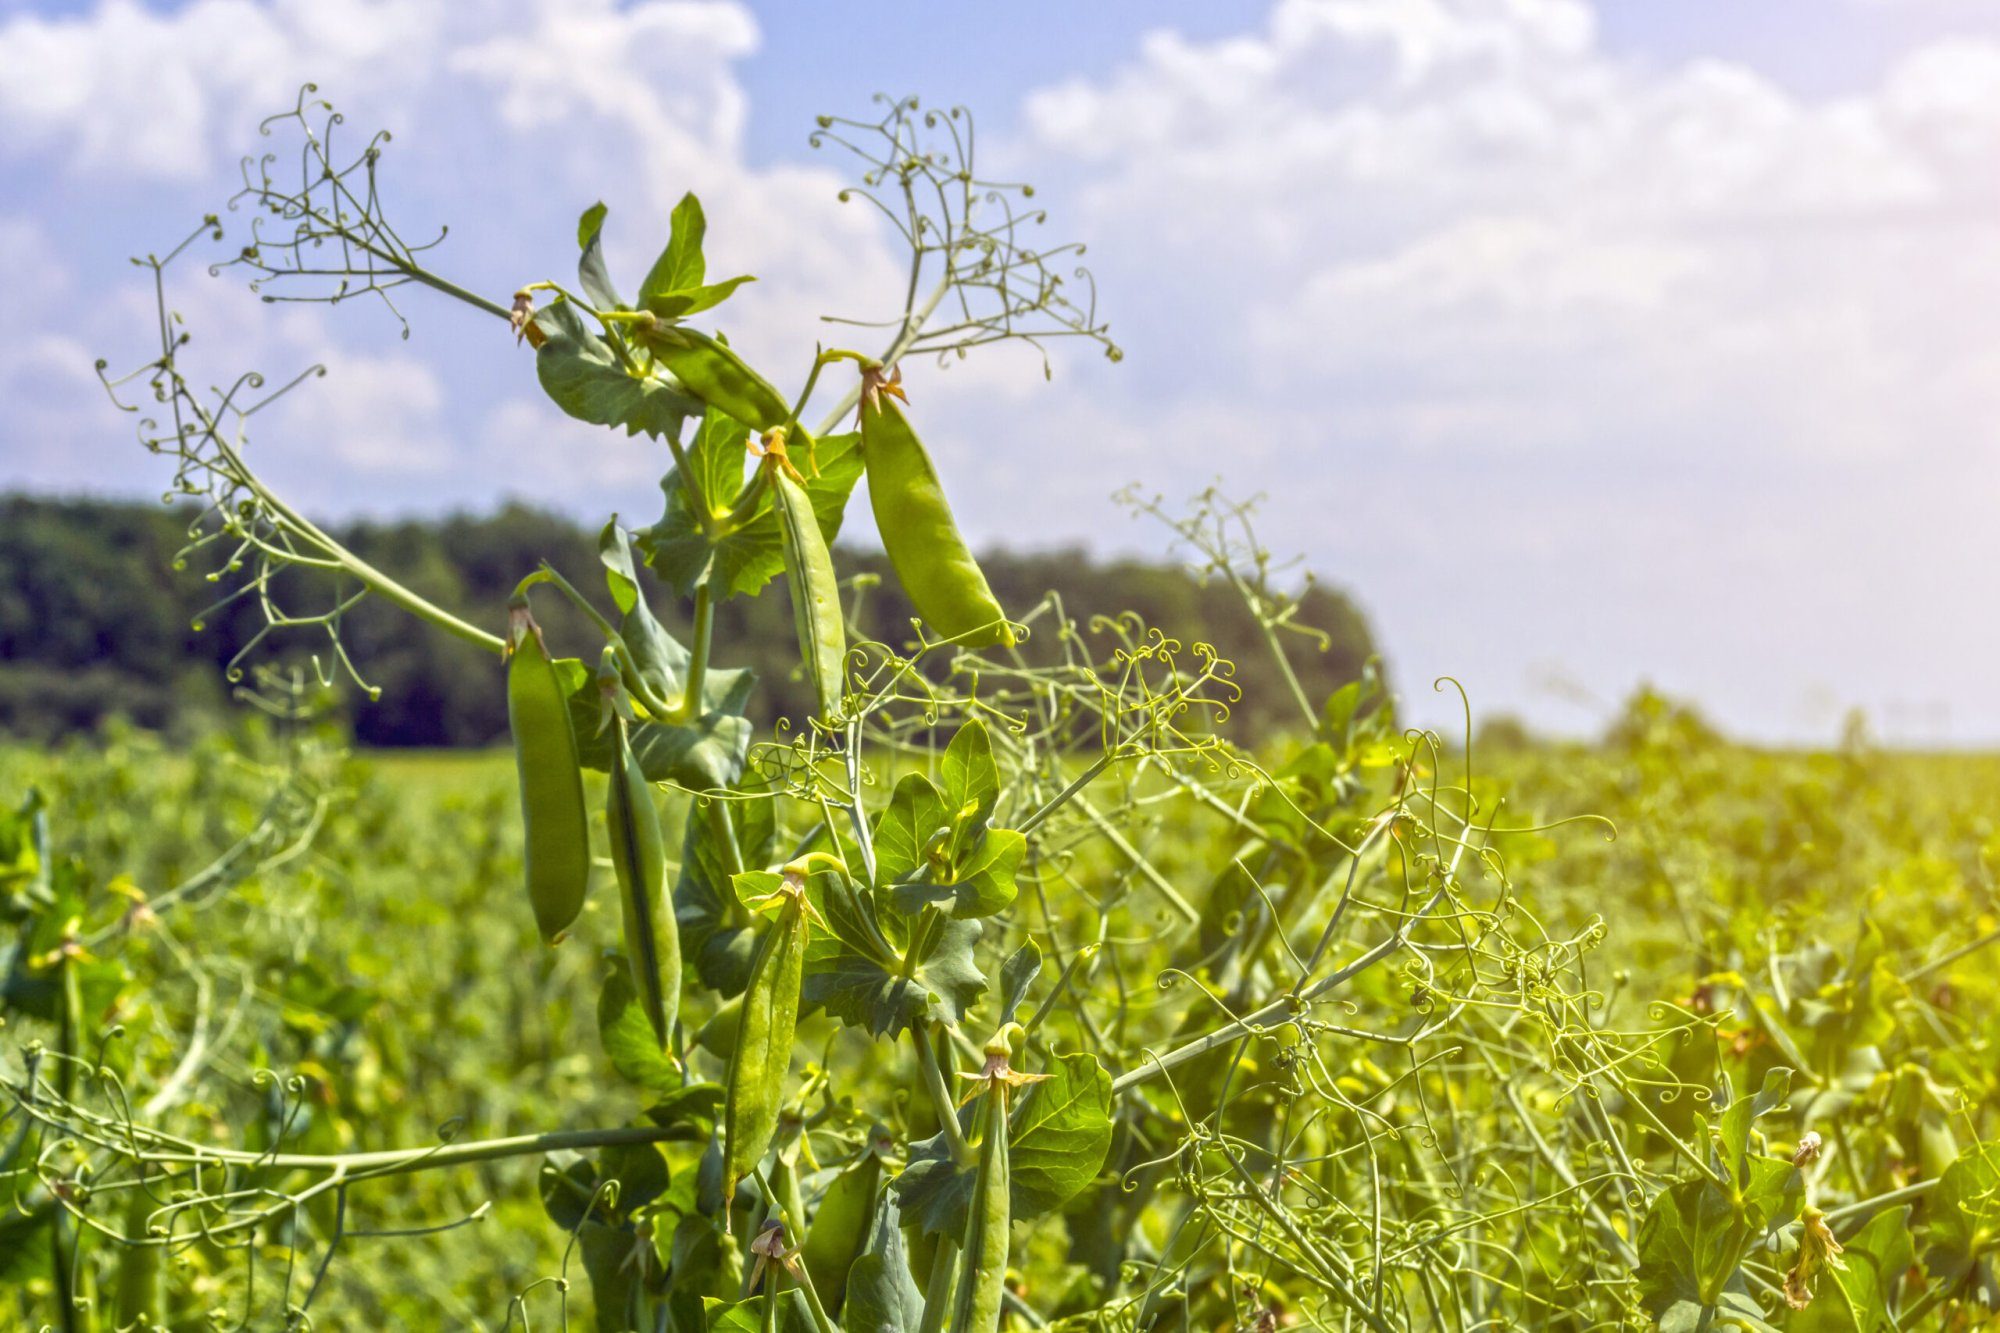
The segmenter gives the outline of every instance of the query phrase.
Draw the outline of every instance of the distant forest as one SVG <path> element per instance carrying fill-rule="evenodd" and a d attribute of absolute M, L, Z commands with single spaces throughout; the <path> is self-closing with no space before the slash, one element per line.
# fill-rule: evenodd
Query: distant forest
<path fill-rule="evenodd" d="M 192 625 L 222 590 L 202 577 L 207 565 L 175 571 L 173 558 L 186 541 L 190 515 L 143 503 L 0 497 L 0 733 L 41 742 L 91 730 L 114 714 L 151 729 L 181 731 L 203 728 L 232 706 L 223 667 L 262 626 L 260 612 L 245 599 L 208 616 L 199 633 Z M 1094 560 L 1076 549 L 1033 553 L 988 552 L 981 559 L 1000 601 L 1018 617 L 1055 589 L 1086 634 L 1090 616 L 1129 612 L 1185 643 L 1204 640 L 1233 662 L 1244 696 L 1231 728 L 1246 739 L 1291 722 L 1293 705 L 1269 652 L 1234 591 L 1172 564 Z M 341 638 L 381 697 L 377 703 L 348 687 L 339 703 L 359 744 L 375 746 L 484 746 L 506 735 L 505 703 L 498 661 L 370 599 L 348 613 Z M 349 525 L 337 533 L 359 555 L 457 615 L 502 631 L 507 597 L 520 578 L 546 558 L 586 591 L 601 591 L 595 532 L 552 513 L 511 505 L 489 515 Z M 809 712 L 810 688 L 798 677 L 793 622 L 781 585 L 759 597 L 726 601 L 717 608 L 718 664 L 753 667 L 760 681 L 750 710 L 760 724 Z M 1314 584 L 1296 620 L 1328 634 L 1329 648 L 1288 635 L 1302 683 L 1315 701 L 1356 675 L 1376 649 L 1368 623 L 1344 595 Z M 835 554 L 843 575 L 871 571 L 884 576 L 863 602 L 866 635 L 891 643 L 907 639 L 912 611 L 879 552 L 844 549 Z M 594 633 L 558 596 L 537 601 L 537 614 L 558 651 L 578 652 Z M 323 649 L 324 635 L 295 631 L 289 640 L 258 647 L 256 660 L 267 661 Z M 686 621 L 678 600 L 656 586 L 651 600 L 666 627 L 685 638 Z M 1053 636 L 1043 633 L 1024 648 L 1031 660 L 1054 657 Z"/>

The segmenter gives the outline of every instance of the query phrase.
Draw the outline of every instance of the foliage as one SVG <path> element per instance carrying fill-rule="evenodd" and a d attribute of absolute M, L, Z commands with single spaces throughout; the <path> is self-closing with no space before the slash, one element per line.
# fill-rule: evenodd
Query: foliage
<path fill-rule="evenodd" d="M 2000 775 L 1933 783 L 1864 748 L 1803 761 L 1731 750 L 1689 712 L 1641 695 L 1602 752 L 1515 748 L 1505 776 L 1547 809 L 1516 814 L 1464 743 L 1401 727 L 1378 674 L 1312 691 L 1291 662 L 1317 641 L 1242 509 L 1210 493 L 1183 516 L 1136 497 L 1245 608 L 1294 723 L 1260 749 L 1233 740 L 1234 664 L 1131 616 L 1080 624 L 1052 598 L 997 634 L 856 638 L 855 582 L 800 556 L 840 520 L 839 425 L 861 395 L 904 392 L 890 367 L 914 348 L 956 354 L 997 338 L 1105 338 L 1018 234 L 1017 191 L 978 182 L 967 121 L 900 103 L 840 139 L 865 145 L 864 197 L 906 202 L 914 278 L 883 355 L 824 349 L 787 397 L 713 333 L 683 324 L 728 296 L 697 258 L 707 221 L 688 199 L 630 308 L 601 261 L 602 206 L 579 224 L 581 296 L 543 279 L 502 307 L 432 274 L 379 213 L 379 141 L 342 167 L 303 104 L 282 125 L 307 141 L 297 190 L 252 170 L 249 199 L 293 230 L 243 252 L 262 283 L 339 300 L 421 285 L 509 318 L 568 411 L 662 441 L 695 560 L 607 524 L 589 561 L 518 569 L 505 644 L 543 643 L 531 606 L 573 606 L 539 706 L 515 741 L 531 772 L 584 767 L 604 856 L 567 943 L 545 950 L 518 884 L 539 798 L 488 777 L 479 796 L 426 809 L 411 775 L 374 787 L 328 752 L 293 681 L 262 684 L 275 733 L 176 764 L 91 759 L 0 821 L 0 897 L 12 925 L 4 997 L 5 1274 L 30 1322 L 422 1324 L 447 1302 L 469 1322 L 655 1330 L 1112 1328 L 1963 1328 L 1994 1313 L 1995 994 L 1981 955 L 1997 942 L 1988 809 Z M 174 336 L 140 376 L 178 419 L 141 433 L 209 503 L 196 540 L 240 549 L 252 601 L 301 563 L 352 585 L 309 612 L 262 600 L 267 623 L 324 633 L 329 673 L 367 679 L 342 632 L 362 598 L 390 604 L 477 650 L 505 645 L 302 519 L 242 463 L 239 406 L 193 393 Z M 761 590 L 719 553 L 739 533 L 775 533 L 803 662 L 843 642 L 800 724 L 755 730 L 715 613 Z M 692 602 L 685 644 L 654 614 L 633 550 L 667 559 Z M 855 361 L 860 381 L 815 432 L 800 422 L 824 373 Z M 216 813 L 221 870 L 185 871 L 187 810 Z M 964 570 L 925 587 L 930 605 L 973 594 Z M 922 524 L 950 523 L 920 466 Z M 147 858 L 144 881 L 94 869 Z M 1611 843 L 1601 805 L 1636 832 Z M 250 820 L 243 786 L 275 792 Z M 119 845 L 133 819 L 165 830 Z"/>

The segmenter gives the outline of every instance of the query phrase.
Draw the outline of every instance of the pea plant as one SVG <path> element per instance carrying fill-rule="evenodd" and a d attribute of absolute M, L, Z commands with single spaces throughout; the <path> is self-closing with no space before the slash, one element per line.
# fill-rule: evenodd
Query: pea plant
<path fill-rule="evenodd" d="M 575 279 L 530 275 L 508 300 L 480 297 L 433 269 L 439 247 L 390 225 L 377 183 L 387 136 L 344 151 L 338 115 L 306 96 L 264 128 L 286 147 L 244 165 L 249 233 L 217 271 L 244 273 L 267 301 L 373 302 L 400 324 L 417 296 L 457 302 L 569 417 L 662 446 L 664 511 L 650 527 L 603 526 L 599 570 L 524 569 L 508 606 L 447 610 L 359 558 L 275 492 L 249 461 L 250 419 L 311 376 L 197 389 L 167 279 L 221 221 L 147 263 L 161 291 L 159 356 L 110 386 L 119 403 L 150 393 L 139 436 L 201 508 L 184 558 L 263 611 L 273 640 L 316 637 L 323 680 L 369 688 L 341 641 L 342 615 L 371 595 L 490 652 L 506 691 L 518 777 L 521 884 L 495 883 L 480 910 L 509 923 L 519 968 L 551 950 L 593 952 L 598 1124 L 554 1103 L 537 1133 L 365 1146 L 302 1142 L 311 1080 L 264 1080 L 254 1117 L 226 1089 L 215 1041 L 194 1040 L 164 1077 L 126 1057 L 98 983 L 106 896 L 52 881 L 49 833 L 24 824 L 0 841 L 0 883 L 21 926 L 5 1002 L 24 1038 L 6 1072 L 5 1242 L 49 1260 L 44 1322 L 62 1327 L 312 1326 L 332 1268 L 489 1217 L 487 1206 L 394 1227 L 371 1217 L 415 1177 L 531 1161 L 559 1269 L 512 1272 L 514 1296 L 493 1323 L 686 1333 L 992 1333 L 999 1328 L 1703 1328 L 1968 1326 L 1994 1292 L 1996 1166 L 1985 1109 L 1940 1093 L 1925 1105 L 1959 1135 L 1917 1179 L 1825 1169 L 1843 1105 L 1826 1097 L 1826 1049 L 1748 1063 L 1726 1052 L 1726 1025 L 1811 968 L 1830 987 L 1844 964 L 1832 957 L 1737 969 L 1700 1004 L 1631 996 L 1627 973 L 1601 962 L 1605 916 L 1536 912 L 1516 881 L 1558 827 L 1511 818 L 1463 744 L 1401 727 L 1378 672 L 1314 700 L 1290 664 L 1316 640 L 1244 507 L 1210 492 L 1182 514 L 1142 489 L 1126 497 L 1253 611 L 1297 705 L 1296 739 L 1268 752 L 1231 741 L 1232 664 L 1131 616 L 1076 621 L 1059 596 L 1003 607 L 959 531 L 921 424 L 941 366 L 996 342 L 1115 350 L 1074 247 L 1040 247 L 1030 191 L 978 175 L 970 117 L 894 100 L 873 120 L 821 119 L 814 142 L 857 162 L 851 201 L 878 211 L 910 255 L 900 313 L 793 367 L 753 367 L 715 324 L 744 277 L 711 278 L 700 202 L 674 207 L 657 261 L 629 287 L 608 271 L 603 204 L 582 210 Z M 760 736 L 745 715 L 756 684 L 715 634 L 715 607 L 783 587 L 813 711 Z M 880 539 L 918 617 L 894 642 L 860 635 L 867 581 L 843 577 L 832 544 L 864 476 Z M 594 627 L 585 642 L 553 643 L 535 613 L 557 598 Z M 656 608 L 675 598 L 692 631 L 675 638 Z"/>

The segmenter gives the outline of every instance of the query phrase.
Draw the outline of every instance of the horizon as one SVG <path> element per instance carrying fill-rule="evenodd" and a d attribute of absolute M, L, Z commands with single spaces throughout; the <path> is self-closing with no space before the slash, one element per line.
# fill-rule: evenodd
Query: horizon
<path fill-rule="evenodd" d="M 1828 744 L 1853 706 L 1897 749 L 2000 745 L 2000 703 L 1985 686 L 2000 640 L 1974 583 L 2000 552 L 1985 515 L 2000 489 L 2000 175 L 2000 15 L 1958 0 L 1644 11 L 1552 0 L 1405 6 L 1342 0 L 1243 7 L 1103 5 L 1050 43 L 1040 2 L 983 21 L 979 42 L 935 43 L 919 27 L 794 4 L 575 5 L 557 43 L 552 4 L 261 6 L 252 61 L 214 59 L 215 4 L 8 3 L 0 9 L 0 246 L 26 334 L 0 381 L 16 409 L 0 432 L 0 486 L 155 499 L 169 478 L 103 400 L 90 360 L 137 364 L 143 276 L 125 263 L 214 208 L 277 89 L 314 73 L 354 130 L 394 126 L 383 177 L 407 225 L 452 224 L 439 266 L 492 296 L 568 266 L 576 213 L 602 194 L 614 273 L 641 268 L 682 188 L 703 194 L 717 269 L 760 274 L 729 309 L 730 330 L 775 367 L 799 362 L 801 316 L 877 311 L 901 295 L 881 230 L 835 202 L 836 162 L 803 146 L 815 111 L 856 114 L 889 70 L 971 95 L 996 172 L 1036 183 L 1051 242 L 1083 240 L 1124 365 L 1058 348 L 1049 384 L 1026 356 L 911 367 L 974 545 L 1159 557 L 1165 545 L 1108 522 L 1118 486 L 1217 476 L 1232 494 L 1267 493 L 1265 541 L 1354 597 L 1375 628 L 1413 719 L 1452 732 L 1456 712 L 1420 682 L 1464 680 L 1478 718 L 1511 713 L 1552 734 L 1593 735 L 1642 679 L 1694 704 L 1728 734 L 1762 744 Z M 276 377 L 318 360 L 332 372 L 259 437 L 273 475 L 313 513 L 430 515 L 503 503 L 490 474 L 534 479 L 537 504 L 587 522 L 615 509 L 649 521 L 663 452 L 629 440 L 611 451 L 542 402 L 511 341 L 438 303 L 409 299 L 410 341 L 379 310 L 264 307 L 234 279 L 188 276 L 175 296 L 218 375 L 259 362 Z M 410 77 L 420 46 L 443 50 L 432 79 Z M 1002 440 L 987 425 L 1003 411 L 1029 428 Z M 133 75 L 143 68 L 175 97 L 162 104 Z M 1783 38 L 1815 15 L 1811 49 Z"/>

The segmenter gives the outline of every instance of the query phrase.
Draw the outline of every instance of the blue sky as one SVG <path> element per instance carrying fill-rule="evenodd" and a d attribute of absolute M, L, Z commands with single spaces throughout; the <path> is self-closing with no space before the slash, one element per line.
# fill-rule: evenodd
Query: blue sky
<path fill-rule="evenodd" d="M 885 314 L 899 294 L 895 248 L 858 210 L 833 203 L 842 164 L 804 147 L 815 112 L 861 112 L 877 89 L 972 105 L 988 164 L 1038 185 L 1055 240 L 1084 239 L 1126 363 L 1060 356 L 1052 383 L 1019 357 L 909 368 L 965 522 L 982 542 L 1160 550 L 1106 498 L 1131 480 L 1176 497 L 1217 479 L 1237 494 L 1264 493 L 1264 535 L 1364 602 L 1418 717 L 1446 720 L 1425 684 L 1444 671 L 1465 679 L 1480 710 L 1515 710 L 1555 730 L 1590 731 L 1641 678 L 1694 697 L 1746 735 L 1823 740 L 1851 704 L 1903 741 L 2000 742 L 1991 570 L 2000 556 L 2000 17 L 1992 0 L 1709 0 L 1591 5 L 1584 0 L 1306 0 L 938 6 L 711 0 L 193 0 L 173 5 L 0 3 L 0 249 L 18 329 L 0 380 L 0 485 L 156 494 L 167 478 L 98 395 L 89 361 L 144 356 L 145 291 L 124 257 L 162 244 L 220 201 L 257 120 L 313 76 L 358 126 L 396 129 L 385 171 L 404 225 L 453 224 L 439 267 L 482 292 L 568 271 L 575 213 L 604 197 L 615 266 L 644 266 L 682 189 L 708 200 L 714 265 L 761 275 L 729 311 L 731 335 L 773 366 L 801 358 L 827 313 Z M 523 494 L 586 518 L 651 519 L 661 461 L 638 441 L 607 442 L 541 404 L 523 359 L 479 317 L 417 300 L 408 343 L 378 311 L 267 309 L 230 282 L 188 273 L 176 293 L 216 374 L 327 363 L 331 377 L 258 437 L 268 467 L 306 507 L 331 513 L 477 508 Z"/>

